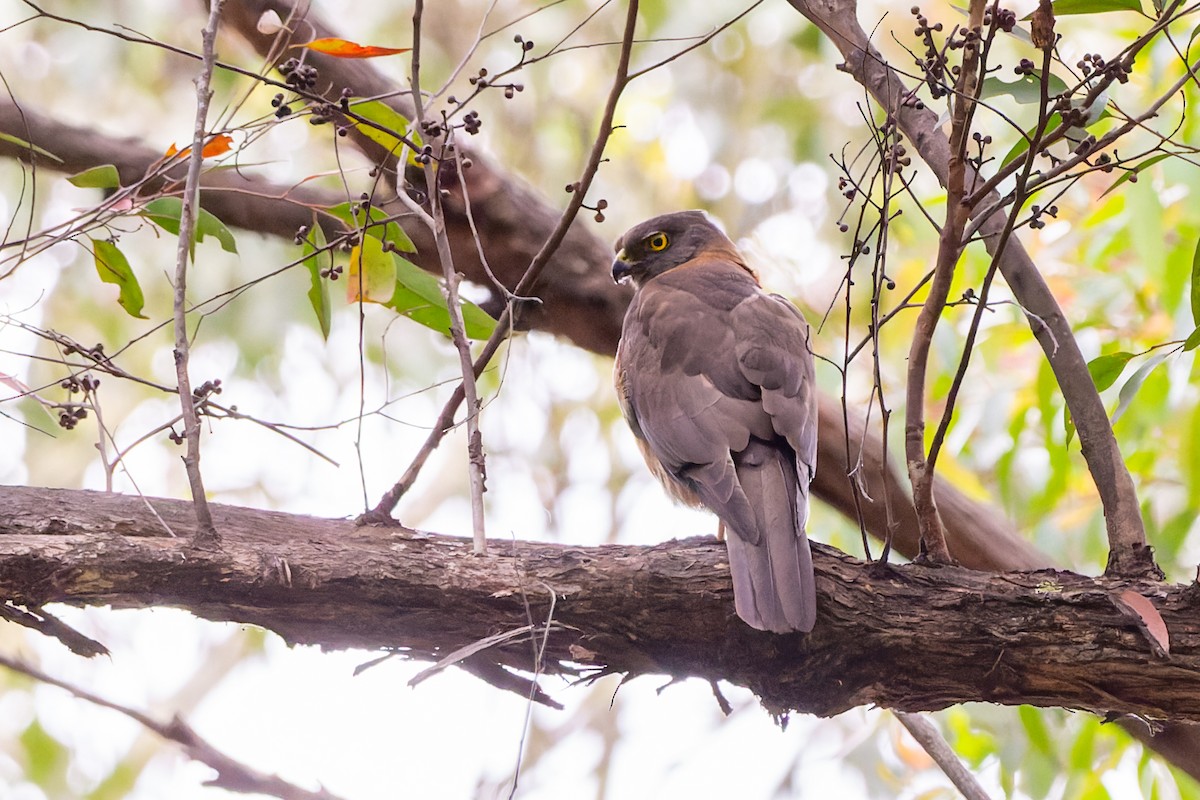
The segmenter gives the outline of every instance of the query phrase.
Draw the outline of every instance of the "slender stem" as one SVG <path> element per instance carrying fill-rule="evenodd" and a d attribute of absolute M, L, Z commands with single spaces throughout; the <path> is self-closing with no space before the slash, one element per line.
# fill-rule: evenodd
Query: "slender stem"
<path fill-rule="evenodd" d="M 894 711 L 894 715 L 938 766 L 967 800 L 990 800 L 989 796 L 970 772 L 937 729 L 926 717 L 920 714 Z"/>
<path fill-rule="evenodd" d="M 450 335 L 458 353 L 463 380 L 460 385 L 467 408 L 465 418 L 468 440 L 468 466 L 472 512 L 473 550 L 476 555 L 486 554 L 487 549 L 483 494 L 485 490 L 485 457 L 479 425 L 480 402 L 470 345 L 465 332 L 465 325 L 459 300 L 459 285 L 461 277 L 454 267 L 452 252 L 446 228 L 439 177 L 441 161 L 426 157 L 423 165 L 432 221 L 432 228 L 444 277 L 443 292 L 450 317 Z M 424 0 L 416 0 L 413 15 L 413 44 L 411 64 L 411 89 L 415 112 L 414 119 L 418 129 L 423 129 L 424 107 L 420 84 L 421 26 Z M 442 156 L 449 157 L 449 150 L 454 147 L 453 130 L 448 130 Z"/>
<path fill-rule="evenodd" d="M 580 208 L 602 160 L 605 147 L 612 132 L 616 106 L 624 89 L 630 81 L 629 66 L 639 5 L 638 0 L 630 0 L 618 63 L 597 135 L 584 170 L 556 227 L 533 259 L 513 291 L 516 297 L 526 296 L 561 243 Z M 449 398 L 426 440 L 399 481 L 385 493 L 375 507 L 361 518 L 361 522 L 385 522 L 397 502 L 413 484 L 430 455 L 453 425 L 454 416 L 465 395 L 461 383 Z M 520 305 L 510 304 L 500 316 L 495 330 L 474 362 L 473 375 L 480 375 L 510 333 Z"/>
<path fill-rule="evenodd" d="M 186 289 L 188 263 L 194 248 L 194 235 L 199 206 L 199 185 L 206 131 L 206 120 L 212 93 L 210 86 L 215 63 L 215 39 L 224 0 L 212 0 L 207 24 L 202 33 L 203 51 L 201 71 L 196 80 L 197 106 L 180 222 L 174 288 L 173 316 L 175 341 L 174 354 L 177 382 L 183 417 L 186 451 L 183 458 L 197 519 L 197 538 L 210 541 L 218 539 L 207 500 L 200 470 L 200 424 L 188 374 L 189 352 Z"/>

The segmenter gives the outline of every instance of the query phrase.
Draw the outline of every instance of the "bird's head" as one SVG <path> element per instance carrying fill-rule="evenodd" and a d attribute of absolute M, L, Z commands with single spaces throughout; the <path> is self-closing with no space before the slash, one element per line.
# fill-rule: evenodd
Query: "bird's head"
<path fill-rule="evenodd" d="M 721 253 L 738 263 L 742 261 L 734 245 L 703 211 L 689 210 L 657 216 L 632 227 L 618 239 L 615 245 L 616 257 L 612 266 L 612 274 L 615 281 L 632 280 L 635 286 L 639 287 L 649 280 L 702 254 Z"/>

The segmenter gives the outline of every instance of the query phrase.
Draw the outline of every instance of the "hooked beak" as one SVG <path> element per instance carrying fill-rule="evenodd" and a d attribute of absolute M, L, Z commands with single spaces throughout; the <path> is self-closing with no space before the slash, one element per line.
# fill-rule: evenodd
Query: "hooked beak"
<path fill-rule="evenodd" d="M 625 260 L 625 251 L 621 250 L 617 255 L 612 265 L 612 275 L 614 282 L 621 283 L 628 279 L 633 268 L 631 264 Z"/>

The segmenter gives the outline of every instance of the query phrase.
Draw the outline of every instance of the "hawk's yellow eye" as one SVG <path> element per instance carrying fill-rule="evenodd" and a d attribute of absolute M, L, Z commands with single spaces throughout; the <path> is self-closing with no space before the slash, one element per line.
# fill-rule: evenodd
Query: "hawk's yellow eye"
<path fill-rule="evenodd" d="M 666 249 L 669 244 L 669 239 L 667 235 L 661 231 L 652 235 L 646 239 L 646 243 L 650 250 L 654 252 L 660 252 Z"/>

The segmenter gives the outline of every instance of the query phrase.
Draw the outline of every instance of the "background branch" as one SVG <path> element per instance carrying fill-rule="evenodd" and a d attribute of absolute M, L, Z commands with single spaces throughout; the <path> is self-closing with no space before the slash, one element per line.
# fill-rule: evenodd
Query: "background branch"
<path fill-rule="evenodd" d="M 216 770 L 218 777 L 206 783 L 234 792 L 263 794 L 287 800 L 339 800 L 336 796 L 323 790 L 309 791 L 274 776 L 263 773 L 233 759 L 211 745 L 181 719 L 177 717 L 166 723 L 161 722 L 140 711 L 105 699 L 97 695 L 58 679 L 22 661 L 0 654 L 0 665 L 44 683 L 58 687 L 81 699 L 126 715 L 163 738 L 181 745 L 190 757 Z"/>

